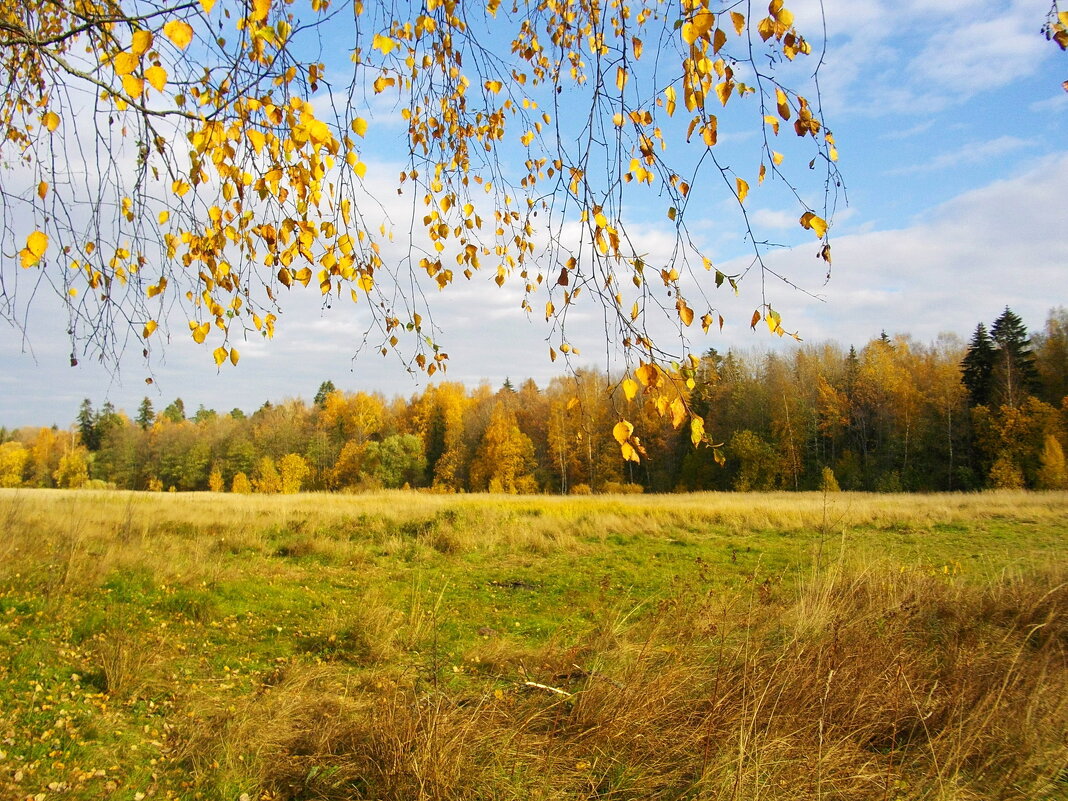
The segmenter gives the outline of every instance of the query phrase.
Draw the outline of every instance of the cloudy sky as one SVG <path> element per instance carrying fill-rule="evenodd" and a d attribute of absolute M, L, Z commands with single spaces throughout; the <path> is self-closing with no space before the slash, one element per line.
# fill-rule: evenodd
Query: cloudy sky
<path fill-rule="evenodd" d="M 860 346 L 883 331 L 909 333 L 924 343 L 947 331 L 966 339 L 980 320 L 989 324 L 1007 304 L 1033 329 L 1041 328 L 1051 307 L 1068 305 L 1068 93 L 1060 85 L 1068 76 L 1068 57 L 1039 35 L 1046 8 L 1042 3 L 971 0 L 825 0 L 827 41 L 820 83 L 825 118 L 835 133 L 846 194 L 832 222 L 833 270 L 828 282 L 812 235 L 797 228 L 797 211 L 755 191 L 747 202 L 750 218 L 765 237 L 791 246 L 774 252 L 768 263 L 807 291 L 772 285 L 770 298 L 788 326 L 809 342 L 830 340 Z M 0 324 L 0 426 L 70 424 L 83 397 L 133 412 L 146 393 L 159 409 L 180 395 L 188 408 L 255 409 L 267 400 L 312 396 L 321 381 L 331 379 L 339 388 L 407 395 L 422 390 L 427 380 L 407 373 L 399 359 L 358 351 L 365 327 L 344 308 L 326 309 L 310 293 L 287 300 L 276 340 L 244 344 L 239 367 L 217 371 L 208 352 L 176 333 L 156 362 L 146 366 L 136 345 L 114 366 L 83 359 L 72 369 L 62 307 L 44 290 L 35 298 L 22 331 Z M 540 315 L 523 315 L 516 290 L 497 288 L 487 280 L 457 287 L 433 309 L 451 360 L 447 379 L 495 384 L 530 376 L 543 383 L 564 369 L 548 360 L 547 329 Z M 726 320 L 723 331 L 691 337 L 690 348 L 789 349 L 797 344 L 748 327 L 749 317 L 760 298 L 714 296 Z M 605 365 L 604 323 L 592 310 L 571 332 L 583 355 L 574 364 Z M 817 0 L 790 3 L 800 28 L 816 41 L 821 25 Z M 369 180 L 387 182 L 397 171 L 385 147 L 370 164 Z M 724 269 L 741 267 L 740 252 L 723 246 Z M 645 226 L 651 253 L 659 249 L 656 225 Z"/>

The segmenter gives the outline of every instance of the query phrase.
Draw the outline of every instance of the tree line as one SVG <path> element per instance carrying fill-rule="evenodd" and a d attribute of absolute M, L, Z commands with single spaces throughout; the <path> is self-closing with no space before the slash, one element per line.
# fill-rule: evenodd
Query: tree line
<path fill-rule="evenodd" d="M 707 351 L 687 385 L 676 384 L 687 407 L 705 419 L 711 441 L 723 444 L 724 462 L 711 447 L 693 447 L 687 426 L 677 427 L 662 393 L 626 391 L 623 381 L 586 368 L 539 387 L 532 379 L 498 388 L 442 382 L 408 398 L 339 391 L 330 380 L 322 383 L 310 404 L 297 398 L 266 404 L 252 414 L 200 408 L 190 414 L 179 398 L 158 412 L 146 397 L 132 418 L 107 403 L 97 410 L 87 398 L 70 429 L 40 428 L 0 429 L 0 487 L 112 487 L 141 490 L 261 492 L 334 491 L 408 487 L 450 492 L 565 493 L 709 490 L 784 490 L 953 491 L 999 488 L 1067 489 L 1064 449 L 1068 444 L 1068 310 L 1052 309 L 1042 332 L 1031 336 L 1020 318 L 1008 308 L 989 326 L 980 322 L 968 344 L 951 335 L 924 346 L 906 335 L 877 337 L 858 350 L 832 344 L 802 345 L 788 355 Z M 639 462 L 623 460 L 612 428 L 623 418 L 633 422 L 643 453 Z"/>

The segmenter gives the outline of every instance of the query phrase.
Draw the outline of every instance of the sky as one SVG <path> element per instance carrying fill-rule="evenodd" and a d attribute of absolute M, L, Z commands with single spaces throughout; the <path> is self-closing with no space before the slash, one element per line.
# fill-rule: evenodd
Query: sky
<path fill-rule="evenodd" d="M 767 290 L 786 327 L 808 343 L 829 341 L 860 347 L 884 331 L 929 343 L 946 332 L 967 340 L 979 322 L 990 323 L 1009 305 L 1033 331 L 1041 329 L 1051 308 L 1068 304 L 1068 91 L 1068 56 L 1041 36 L 1044 4 L 946 0 L 824 0 L 827 35 L 819 79 L 824 119 L 835 132 L 844 191 L 831 224 L 833 267 L 828 281 L 812 234 L 798 229 L 796 208 L 780 203 L 775 192 L 751 194 L 747 212 L 759 233 L 786 246 L 769 255 L 768 266 L 789 276 L 804 292 L 773 283 Z M 365 326 L 344 306 L 327 309 L 310 293 L 286 298 L 278 334 L 272 342 L 247 342 L 238 367 L 217 370 L 209 354 L 172 325 L 170 339 L 148 365 L 135 342 L 115 365 L 83 358 L 72 368 L 61 303 L 44 291 L 35 296 L 21 331 L 0 320 L 0 426 L 70 425 L 83 398 L 111 403 L 133 415 L 146 394 L 159 410 L 179 396 L 187 409 L 254 410 L 264 402 L 299 397 L 310 400 L 321 382 L 330 379 L 339 389 L 409 396 L 426 388 L 427 377 L 409 374 L 396 356 L 381 357 L 370 346 L 358 353 Z M 519 311 L 520 292 L 509 285 L 499 289 L 486 279 L 456 286 L 432 308 L 450 364 L 445 380 L 497 384 L 532 377 L 542 385 L 566 371 L 562 361 L 550 362 L 544 317 Z M 687 348 L 790 351 L 797 343 L 748 326 L 757 297 L 745 286 L 740 298 L 708 290 L 726 321 L 722 331 L 690 335 Z M 571 365 L 604 367 L 612 353 L 600 317 L 590 308 L 573 321 L 570 336 L 582 353 Z M 708 246 L 723 255 L 717 266 L 728 272 L 745 266 L 736 230 L 716 228 L 721 209 L 708 207 Z M 624 210 L 654 255 L 666 251 L 658 214 L 639 207 Z M 388 186 L 398 170 L 388 143 L 368 152 L 370 192 Z M 819 1 L 787 3 L 820 50 Z"/>

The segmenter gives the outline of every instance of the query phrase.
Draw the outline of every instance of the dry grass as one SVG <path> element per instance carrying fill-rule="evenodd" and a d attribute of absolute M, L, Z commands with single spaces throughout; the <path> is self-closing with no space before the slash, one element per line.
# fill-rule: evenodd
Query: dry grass
<path fill-rule="evenodd" d="M 0 491 L 0 646 L 10 657 L 0 664 L 0 799 L 64 793 L 67 798 L 134 797 L 292 801 L 358 799 L 849 799 L 869 801 L 1068 800 L 1068 495 L 1015 493 L 965 496 L 757 495 L 550 498 L 454 497 L 397 492 L 360 496 L 267 497 Z"/>

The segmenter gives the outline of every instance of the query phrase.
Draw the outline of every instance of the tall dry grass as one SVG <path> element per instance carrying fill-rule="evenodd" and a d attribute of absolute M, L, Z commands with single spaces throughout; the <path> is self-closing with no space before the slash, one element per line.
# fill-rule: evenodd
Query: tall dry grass
<path fill-rule="evenodd" d="M 504 799 L 1032 799 L 1064 797 L 1068 775 L 1068 587 L 1064 570 L 1004 577 L 984 587 L 949 577 L 870 564 L 835 567 L 809 576 L 790 596 L 776 600 L 760 594 L 702 601 L 695 595 L 665 601 L 653 619 L 631 625 L 608 619 L 582 643 L 523 654 L 521 671 L 502 659 L 480 689 L 451 694 L 373 671 L 358 678 L 334 666 L 292 664 L 277 683 L 266 686 L 236 709 L 211 708 L 210 699 L 189 700 L 197 714 L 185 720 L 173 739 L 179 756 L 195 771 L 219 763 L 224 771 L 253 771 L 258 788 L 274 799 Z"/>

